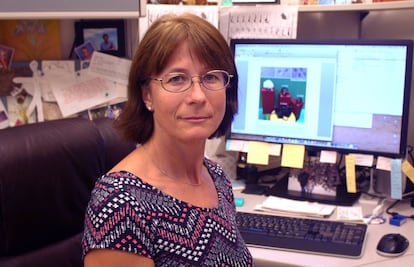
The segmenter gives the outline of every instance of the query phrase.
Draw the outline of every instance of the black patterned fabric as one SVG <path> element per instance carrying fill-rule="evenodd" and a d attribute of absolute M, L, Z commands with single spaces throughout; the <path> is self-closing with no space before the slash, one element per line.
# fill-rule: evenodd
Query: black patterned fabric
<path fill-rule="evenodd" d="M 90 249 L 103 248 L 126 251 L 145 256 L 154 260 L 156 266 L 253 266 L 252 258 L 237 228 L 235 220 L 235 206 L 231 183 L 219 165 L 206 159 L 204 163 L 214 181 L 218 193 L 219 203 L 218 208 L 204 208 L 191 205 L 162 192 L 129 172 L 119 172 L 107 174 L 98 179 L 86 212 L 84 237 L 82 243 L 84 256 Z"/>

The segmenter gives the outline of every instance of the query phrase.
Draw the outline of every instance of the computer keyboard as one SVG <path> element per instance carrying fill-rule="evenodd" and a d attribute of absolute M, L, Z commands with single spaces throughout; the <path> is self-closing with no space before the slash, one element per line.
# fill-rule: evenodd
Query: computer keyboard
<path fill-rule="evenodd" d="M 238 227 L 244 240 L 248 245 L 275 249 L 304 252 L 308 253 L 357 258 L 362 256 L 366 238 L 367 228 L 366 224 L 331 221 L 320 219 L 300 218 L 263 214 L 237 212 L 236 216 Z"/>

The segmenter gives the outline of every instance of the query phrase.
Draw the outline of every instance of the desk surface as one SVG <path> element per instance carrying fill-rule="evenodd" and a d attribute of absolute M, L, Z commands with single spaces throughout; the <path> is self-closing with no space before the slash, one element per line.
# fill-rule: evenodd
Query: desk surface
<path fill-rule="evenodd" d="M 293 252 L 279 250 L 249 247 L 255 261 L 255 267 L 295 266 L 333 266 L 338 267 L 342 266 L 347 267 L 360 267 L 364 266 L 371 267 L 384 266 L 397 267 L 412 266 L 414 261 L 414 220 L 409 219 L 407 222 L 400 226 L 390 225 L 387 220 L 386 224 L 369 224 L 368 229 L 367 238 L 365 247 L 362 258 L 354 259 Z M 397 257 L 385 257 L 377 254 L 376 249 L 377 244 L 381 237 L 387 233 L 400 233 L 409 239 L 410 243 L 408 250 L 404 255 Z M 245 200 L 244 206 L 237 209 L 241 211 L 253 212 L 254 206 L 264 201 L 265 196 L 243 194 L 239 191 L 234 191 L 235 197 L 243 197 Z M 376 205 L 376 201 L 365 200 L 361 199 L 356 205 L 361 205 L 364 214 L 369 214 Z M 393 210 L 400 212 L 401 214 L 412 215 L 414 211 L 407 202 L 401 202 Z M 388 215 L 385 215 L 388 220 Z"/>

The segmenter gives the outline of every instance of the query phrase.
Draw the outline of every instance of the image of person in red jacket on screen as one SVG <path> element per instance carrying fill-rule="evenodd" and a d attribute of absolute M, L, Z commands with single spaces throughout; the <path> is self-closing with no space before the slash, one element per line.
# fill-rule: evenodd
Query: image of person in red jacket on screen
<path fill-rule="evenodd" d="M 275 107 L 275 88 L 273 82 L 270 80 L 265 80 L 261 89 L 261 95 L 263 114 L 267 115 L 271 114 Z"/>
<path fill-rule="evenodd" d="M 304 105 L 303 98 L 301 97 L 297 97 L 292 100 L 292 110 L 295 116 L 297 122 L 297 120 L 299 120 L 301 113 L 302 108 Z"/>

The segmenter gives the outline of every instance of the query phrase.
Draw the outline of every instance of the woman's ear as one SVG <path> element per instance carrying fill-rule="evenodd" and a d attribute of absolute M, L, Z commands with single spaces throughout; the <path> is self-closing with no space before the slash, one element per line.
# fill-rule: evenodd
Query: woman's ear
<path fill-rule="evenodd" d="M 148 110 L 151 111 L 153 110 L 152 104 L 152 100 L 151 91 L 149 88 L 146 88 L 142 90 L 142 98 Z"/>

